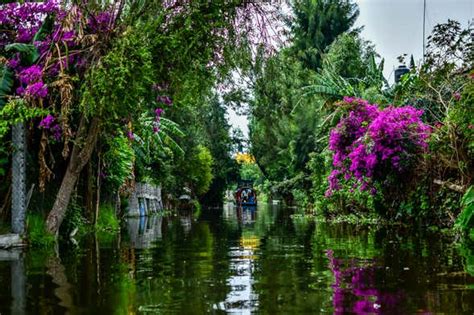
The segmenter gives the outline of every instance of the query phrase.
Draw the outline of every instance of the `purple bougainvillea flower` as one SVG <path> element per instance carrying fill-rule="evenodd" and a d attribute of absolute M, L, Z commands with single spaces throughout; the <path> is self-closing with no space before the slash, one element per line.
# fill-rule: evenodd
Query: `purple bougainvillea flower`
<path fill-rule="evenodd" d="M 25 69 L 19 73 L 19 79 L 22 84 L 28 84 L 40 81 L 42 79 L 43 73 L 42 68 L 36 64 Z"/>
<path fill-rule="evenodd" d="M 19 86 L 16 90 L 16 94 L 22 96 L 25 94 L 25 88 L 24 88 L 20 86 L 20 88 Z"/>
<path fill-rule="evenodd" d="M 8 60 L 8 66 L 12 69 L 16 69 L 20 64 L 20 59 L 19 54 L 16 54 L 14 57 Z"/>
<path fill-rule="evenodd" d="M 52 127 L 55 121 L 55 119 L 53 115 L 49 114 L 44 118 L 42 119 L 39 125 L 40 128 L 49 129 Z"/>
<path fill-rule="evenodd" d="M 172 101 L 170 97 L 166 96 L 158 96 L 157 98 L 157 102 L 163 103 L 164 104 L 170 106 L 172 105 Z"/>
<path fill-rule="evenodd" d="M 329 187 L 326 195 L 330 196 L 332 191 L 339 190 L 342 180 L 347 182 L 353 178 L 357 181 L 355 188 L 375 194 L 376 190 L 373 185 L 378 179 L 382 179 L 390 173 L 399 174 L 403 171 L 403 166 L 409 165 L 411 159 L 424 152 L 428 149 L 427 141 L 431 132 L 431 128 L 420 120 L 424 112 L 410 106 L 396 107 L 390 106 L 384 109 L 379 109 L 378 105 L 369 103 L 365 100 L 352 97 L 344 97 L 342 104 L 348 105 L 349 111 L 330 132 L 329 141 L 329 148 L 333 153 L 333 164 L 334 169 L 328 177 Z"/>
<path fill-rule="evenodd" d="M 62 136 L 62 131 L 61 127 L 57 124 L 55 126 L 51 128 L 51 130 L 53 137 L 56 141 L 60 141 Z"/>
<path fill-rule="evenodd" d="M 132 131 L 128 131 L 127 134 L 128 139 L 131 141 L 133 141 L 135 139 L 134 135 Z"/>
<path fill-rule="evenodd" d="M 99 13 L 93 17 L 89 18 L 88 25 L 91 30 L 96 33 L 105 32 L 109 31 L 112 29 L 113 25 L 113 19 L 114 19 L 113 15 L 109 12 L 104 11 Z"/>
<path fill-rule="evenodd" d="M 44 98 L 47 96 L 48 92 L 47 86 L 42 82 L 37 82 L 27 86 L 25 90 L 25 95 L 28 96 L 35 98 Z"/>
<path fill-rule="evenodd" d="M 158 108 L 156 109 L 155 110 L 155 115 L 159 117 L 164 113 L 164 110 L 162 108 Z"/>

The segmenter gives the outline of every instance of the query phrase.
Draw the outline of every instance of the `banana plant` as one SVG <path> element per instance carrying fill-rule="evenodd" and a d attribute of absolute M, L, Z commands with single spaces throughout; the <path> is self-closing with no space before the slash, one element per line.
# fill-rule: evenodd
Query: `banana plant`
<path fill-rule="evenodd" d="M 184 132 L 180 129 L 178 124 L 161 116 L 158 123 L 155 118 L 145 113 L 140 116 L 138 122 L 140 127 L 140 131 L 138 134 L 134 134 L 135 143 L 134 148 L 139 158 L 143 158 L 146 163 L 151 163 L 154 155 L 157 151 L 161 151 L 168 155 L 176 154 L 180 156 L 184 156 L 184 151 L 176 141 L 176 138 L 184 137 Z"/>
<path fill-rule="evenodd" d="M 7 102 L 7 97 L 10 93 L 13 86 L 13 75 L 12 71 L 8 68 L 6 64 L 0 64 L 0 110 L 4 107 Z"/>

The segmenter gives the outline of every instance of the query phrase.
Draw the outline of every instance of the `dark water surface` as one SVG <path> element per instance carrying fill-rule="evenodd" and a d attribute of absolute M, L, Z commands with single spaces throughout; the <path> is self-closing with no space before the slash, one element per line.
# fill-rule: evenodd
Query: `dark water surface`
<path fill-rule="evenodd" d="M 460 314 L 474 314 L 474 245 L 454 246 L 451 240 L 436 234 L 427 234 L 389 229 L 365 228 L 344 224 L 322 224 L 291 218 L 292 211 L 274 206 L 263 206 L 257 210 L 237 211 L 230 205 L 221 210 L 207 210 L 197 220 L 186 214 L 173 218 L 154 217 L 128 220 L 122 232 L 113 238 L 100 236 L 81 241 L 79 247 L 59 248 L 59 257 L 50 251 L 31 250 L 25 253 L 0 252 L 0 314 L 20 313 L 61 314 L 133 314 L 176 313 L 180 314 L 229 313 L 245 314 L 252 313 L 277 314 L 325 313 Z"/>

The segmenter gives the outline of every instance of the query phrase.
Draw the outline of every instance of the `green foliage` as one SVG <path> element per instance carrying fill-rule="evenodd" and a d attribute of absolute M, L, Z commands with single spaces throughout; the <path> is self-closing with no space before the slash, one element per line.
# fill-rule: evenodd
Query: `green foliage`
<path fill-rule="evenodd" d="M 97 221 L 96 229 L 99 231 L 106 231 L 111 232 L 118 231 L 120 228 L 120 222 L 115 213 L 114 207 L 112 205 L 108 204 L 102 204 L 100 207 L 99 211 L 99 215 Z"/>
<path fill-rule="evenodd" d="M 230 126 L 225 116 L 226 112 L 225 107 L 222 105 L 217 96 L 213 96 L 206 105 L 200 111 L 200 117 L 204 123 L 204 130 L 203 135 L 205 145 L 208 147 L 213 158 L 212 172 L 213 177 L 209 191 L 200 200 L 205 204 L 211 205 L 221 204 L 226 189 L 231 182 L 236 180 L 238 176 L 238 165 L 231 156 L 232 146 L 233 143 L 230 134 Z"/>
<path fill-rule="evenodd" d="M 11 90 L 13 86 L 13 75 L 12 71 L 8 68 L 6 64 L 1 63 L 0 66 L 0 111 L 7 102 L 7 95 L 9 95 Z"/>
<path fill-rule="evenodd" d="M 243 180 L 250 180 L 254 182 L 258 181 L 262 176 L 262 174 L 257 164 L 255 163 L 242 163 L 240 167 L 240 178 Z"/>
<path fill-rule="evenodd" d="M 4 107 L 0 109 L 0 140 L 9 132 L 11 126 L 20 122 L 23 122 L 38 117 L 47 115 L 50 112 L 41 108 L 35 107 L 31 107 L 22 99 L 15 99 L 8 102 Z"/>
<path fill-rule="evenodd" d="M 366 76 L 370 65 L 369 60 L 375 53 L 374 47 L 368 42 L 361 39 L 357 33 L 343 33 L 337 37 L 333 43 L 329 47 L 328 51 L 323 57 L 323 67 L 332 69 L 332 72 L 344 78 L 362 78 Z"/>
<path fill-rule="evenodd" d="M 5 46 L 5 51 L 8 52 L 16 52 L 20 53 L 21 57 L 21 59 L 25 64 L 30 65 L 34 64 L 38 59 L 40 56 L 38 49 L 32 44 L 18 43 L 12 43 L 14 44 L 9 44 Z"/>
<path fill-rule="evenodd" d="M 98 116 L 106 118 L 110 120 L 120 117 L 136 117 L 140 112 L 140 108 L 145 105 L 144 101 L 150 97 L 151 91 L 151 87 L 156 77 L 155 67 L 153 65 L 153 54 L 149 37 L 144 33 L 138 27 L 129 27 L 120 38 L 115 41 L 111 50 L 102 58 L 100 63 L 88 71 L 83 86 L 81 105 L 82 110 L 89 116 Z"/>
<path fill-rule="evenodd" d="M 55 236 L 50 234 L 46 231 L 45 219 L 41 215 L 37 214 L 29 213 L 27 216 L 27 231 L 29 244 L 33 247 L 42 248 L 51 248 L 56 242 Z"/>
<path fill-rule="evenodd" d="M 69 235 L 74 231 L 77 231 L 76 235 L 81 236 L 85 234 L 89 231 L 89 226 L 90 222 L 85 218 L 84 213 L 84 209 L 80 203 L 81 199 L 75 195 L 69 204 L 64 221 L 60 229 L 60 233 L 64 238 L 69 239 Z"/>
<path fill-rule="evenodd" d="M 8 153 L 5 148 L 0 146 L 0 178 L 6 175 L 7 171 L 8 161 Z M 0 188 L 2 188 L 1 185 Z"/>
<path fill-rule="evenodd" d="M 139 119 L 134 136 L 135 138 L 132 145 L 136 157 L 135 166 L 137 180 L 142 181 L 168 185 L 170 182 L 174 182 L 171 172 L 174 165 L 185 156 L 185 151 L 177 141 L 186 136 L 178 124 L 164 117 L 160 117 L 159 131 L 155 133 L 154 128 L 155 119 L 150 114 L 142 114 Z"/>
<path fill-rule="evenodd" d="M 456 226 L 462 230 L 467 231 L 470 229 L 474 229 L 474 186 L 470 186 L 464 195 L 461 201 L 462 211 L 459 215 L 456 221 Z"/>
<path fill-rule="evenodd" d="M 128 139 L 123 134 L 119 134 L 118 136 L 108 140 L 107 145 L 108 148 L 103 157 L 103 163 L 106 173 L 106 183 L 108 183 L 114 191 L 120 188 L 124 184 L 126 180 L 131 178 L 133 174 L 133 170 L 135 159 L 135 154 Z"/>
<path fill-rule="evenodd" d="M 300 91 L 306 85 L 313 80 L 313 73 L 302 67 L 301 63 L 283 53 L 266 61 L 262 69 L 257 69 L 257 78 L 254 92 L 255 96 L 251 106 L 250 139 L 252 144 L 251 151 L 255 157 L 262 171 L 269 180 L 279 180 L 287 178 L 302 170 L 307 159 L 307 154 L 313 150 L 315 139 L 314 128 L 319 122 L 318 112 L 314 111 L 315 99 L 310 97 L 302 99 Z"/>
<path fill-rule="evenodd" d="M 210 186 L 213 176 L 212 172 L 213 158 L 208 148 L 200 145 L 195 149 L 193 156 L 190 161 L 186 161 L 189 163 L 189 167 L 188 167 L 190 183 L 194 189 L 193 191 L 198 195 L 201 195 L 207 192 Z"/>
<path fill-rule="evenodd" d="M 171 156 L 173 154 L 180 156 L 184 156 L 184 151 L 176 141 L 174 140 L 185 136 L 185 133 L 181 129 L 179 125 L 171 120 L 163 117 L 160 117 L 159 132 L 155 132 L 153 129 L 155 118 L 147 114 L 142 114 L 138 120 L 137 141 L 135 147 L 134 145 L 135 150 L 140 151 L 140 156 L 143 157 L 146 162 L 150 164 L 158 150 L 166 153 Z"/>
<path fill-rule="evenodd" d="M 350 0 L 335 0 L 331 1 L 323 0 L 298 0 L 293 2 L 292 8 L 295 16 L 293 23 L 290 24 L 293 37 L 293 45 L 291 49 L 294 53 L 303 63 L 306 68 L 316 70 L 321 67 L 321 59 L 322 55 L 335 39 L 341 34 L 349 30 L 354 24 L 359 14 L 359 11 L 356 4 Z"/>

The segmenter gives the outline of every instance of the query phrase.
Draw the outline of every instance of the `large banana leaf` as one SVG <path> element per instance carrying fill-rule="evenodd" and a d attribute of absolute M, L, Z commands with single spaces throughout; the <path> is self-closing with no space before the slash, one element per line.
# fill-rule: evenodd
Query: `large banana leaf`
<path fill-rule="evenodd" d="M 55 21 L 54 15 L 48 15 L 42 24 L 40 28 L 33 38 L 32 43 L 39 41 L 41 41 L 45 39 L 47 35 L 51 33 L 53 29 L 54 25 L 54 19 Z"/>
<path fill-rule="evenodd" d="M 464 195 L 461 202 L 463 209 L 456 221 L 456 225 L 462 229 L 467 230 L 474 227 L 474 186 L 470 186 Z"/>
<path fill-rule="evenodd" d="M 33 64 L 37 61 L 40 56 L 38 51 L 36 47 L 32 44 L 18 43 L 14 43 L 5 46 L 5 50 L 8 52 L 11 51 L 20 53 L 22 57 L 22 61 L 25 61 L 28 65 L 32 65 Z"/>
<path fill-rule="evenodd" d="M 6 104 L 7 100 L 7 95 L 9 95 L 11 91 L 13 84 L 13 74 L 9 68 L 4 64 L 0 64 L 0 110 Z"/>

